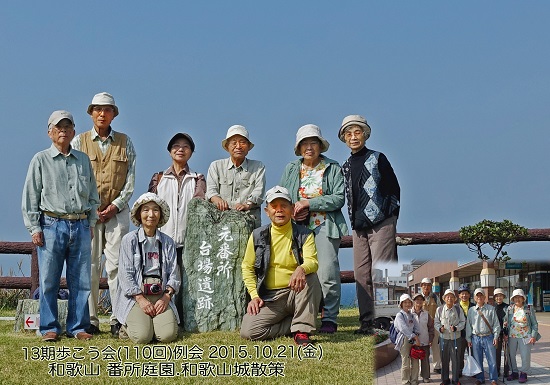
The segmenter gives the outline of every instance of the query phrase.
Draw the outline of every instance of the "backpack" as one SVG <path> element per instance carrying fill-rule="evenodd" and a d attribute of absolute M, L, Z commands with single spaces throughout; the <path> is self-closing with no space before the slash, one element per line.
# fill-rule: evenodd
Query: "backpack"
<path fill-rule="evenodd" d="M 397 337 L 399 332 L 398 331 L 395 327 L 393 323 L 390 326 L 389 331 L 389 335 L 390 341 L 394 344 L 396 343 Z"/>
<path fill-rule="evenodd" d="M 389 336 L 390 340 L 394 345 L 396 342 L 397 338 L 399 334 L 399 332 L 396 327 L 395 328 L 393 321 L 389 329 Z"/>

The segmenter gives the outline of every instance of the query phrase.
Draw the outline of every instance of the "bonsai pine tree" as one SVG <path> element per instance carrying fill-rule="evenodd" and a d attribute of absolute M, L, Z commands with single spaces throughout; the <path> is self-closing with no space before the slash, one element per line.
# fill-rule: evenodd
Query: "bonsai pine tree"
<path fill-rule="evenodd" d="M 488 246 L 493 249 L 495 254 L 492 258 L 493 263 L 498 262 L 504 262 L 510 260 L 507 252 L 502 249 L 512 243 L 516 242 L 518 238 L 527 236 L 528 232 L 525 227 L 515 224 L 509 220 L 505 220 L 498 222 L 485 219 L 476 224 L 469 226 L 465 226 L 460 229 L 459 233 L 462 240 L 468 247 L 470 251 L 475 252 L 482 261 L 488 261 L 492 257 L 484 253 Z"/>

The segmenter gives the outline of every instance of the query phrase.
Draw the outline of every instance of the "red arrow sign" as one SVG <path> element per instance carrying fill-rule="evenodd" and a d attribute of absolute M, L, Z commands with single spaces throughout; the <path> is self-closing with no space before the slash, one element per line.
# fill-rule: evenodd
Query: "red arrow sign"
<path fill-rule="evenodd" d="M 31 317 L 27 317 L 26 321 L 25 322 L 28 328 L 29 327 L 31 327 L 29 326 L 35 322 L 32 319 L 31 321 Z"/>

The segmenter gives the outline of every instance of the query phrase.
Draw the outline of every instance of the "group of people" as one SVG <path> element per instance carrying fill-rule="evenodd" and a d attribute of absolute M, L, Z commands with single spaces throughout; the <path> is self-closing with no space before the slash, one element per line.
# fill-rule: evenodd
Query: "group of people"
<path fill-rule="evenodd" d="M 57 310 L 57 297 L 62 269 L 65 262 L 69 296 L 66 335 L 87 341 L 100 331 L 97 313 L 101 259 L 104 254 L 112 311 L 110 322 L 112 335 L 141 343 L 154 340 L 169 342 L 176 338 L 182 315 L 181 301 L 174 298 L 182 290 L 180 272 L 186 232 L 188 203 L 193 198 L 207 199 L 219 210 L 239 210 L 252 217 L 255 225 L 242 262 L 243 280 L 250 296 L 241 329 L 243 338 L 258 340 L 292 334 L 297 344 L 306 344 L 315 330 L 317 313 L 321 309 L 321 333 L 336 333 L 341 291 L 338 254 L 341 238 L 349 232 L 341 210 L 346 200 L 353 234 L 353 259 L 359 309 L 359 334 L 373 334 L 374 307 L 372 273 L 373 262 L 397 262 L 395 235 L 400 205 L 400 188 L 393 169 L 384 154 L 367 148 L 365 144 L 372 130 L 363 116 L 351 115 L 344 118 L 337 137 L 351 149 L 351 155 L 342 165 L 324 155 L 330 145 L 316 125 L 306 124 L 297 131 L 294 151 L 299 158 L 285 166 L 279 185 L 265 192 L 265 165 L 247 157 L 254 145 L 245 126 L 231 126 L 221 144 L 230 157 L 211 162 L 206 178 L 188 165 L 196 145 L 188 133 L 176 133 L 166 146 L 172 161 L 170 167 L 153 175 L 147 192 L 139 197 L 130 210 L 129 201 L 134 191 L 136 152 L 129 136 L 113 130 L 111 125 L 119 111 L 112 95 L 103 92 L 94 96 L 87 110 L 93 121 L 93 128 L 76 136 L 73 115 L 67 111 L 54 111 L 48 121 L 48 135 L 52 141 L 51 147 L 36 154 L 31 161 L 23 190 L 22 209 L 24 221 L 38 250 L 40 275 L 40 331 L 44 341 L 58 341 L 61 331 Z M 268 225 L 261 226 L 261 206 L 265 196 Z M 130 220 L 139 228 L 130 232 Z"/>
<path fill-rule="evenodd" d="M 516 380 L 524 384 L 530 371 L 531 359 L 531 349 L 540 336 L 534 309 L 526 303 L 527 299 L 522 289 L 515 289 L 510 298 L 510 305 L 504 302 L 505 294 L 503 289 L 495 288 L 493 295 L 495 305 L 488 304 L 485 290 L 481 288 L 474 289 L 474 303 L 470 302 L 470 292 L 467 285 L 461 285 L 458 290 L 458 298 L 453 289 L 447 289 L 443 296 L 443 304 L 439 305 L 439 297 L 431 291 L 433 282 L 428 278 L 424 278 L 421 282 L 422 291 L 412 296 L 403 293 L 399 301 L 400 311 L 395 315 L 394 326 L 399 333 L 394 348 L 400 351 L 402 359 L 401 375 L 403 384 L 417 385 L 419 381 L 419 373 L 425 383 L 431 382 L 429 358 L 431 348 L 434 371 L 441 374 L 441 385 L 452 384 L 459 385 L 464 367 L 465 349 L 470 348 L 472 356 L 481 367 L 481 371 L 475 375 L 475 385 L 486 383 L 482 360 L 487 360 L 490 385 L 496 385 L 501 372 L 502 356 L 504 352 L 503 376 L 509 381 Z M 423 357 L 415 359 L 411 351 L 415 346 L 425 351 Z M 522 364 L 518 366 L 516 357 L 519 351 Z"/>

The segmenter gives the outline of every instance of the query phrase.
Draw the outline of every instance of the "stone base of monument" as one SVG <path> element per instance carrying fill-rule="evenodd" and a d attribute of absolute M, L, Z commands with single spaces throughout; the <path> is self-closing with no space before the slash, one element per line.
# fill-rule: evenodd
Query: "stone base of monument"
<path fill-rule="evenodd" d="M 25 324 L 28 320 L 26 316 L 35 314 L 39 314 L 39 301 L 32 299 L 26 299 L 22 300 L 19 300 L 16 311 L 14 330 L 15 332 L 26 331 L 37 331 L 34 329 L 25 329 Z M 66 322 L 68 306 L 68 300 L 58 300 L 58 315 L 59 321 L 61 325 L 62 333 L 64 333 L 66 328 Z"/>
<path fill-rule="evenodd" d="M 191 332 L 207 332 L 215 330 L 234 331 L 240 328 L 241 321 L 246 311 L 246 289 L 243 282 L 241 265 L 250 233 L 254 227 L 254 219 L 244 212 L 234 210 L 220 211 L 211 203 L 195 198 L 190 201 L 188 207 L 188 219 L 185 245 L 182 260 L 182 283 L 179 297 L 182 302 L 184 316 L 183 322 L 185 330 Z"/>
<path fill-rule="evenodd" d="M 387 365 L 395 360 L 400 352 L 394 349 L 394 344 L 388 339 L 375 346 L 375 365 L 377 370 Z"/>

